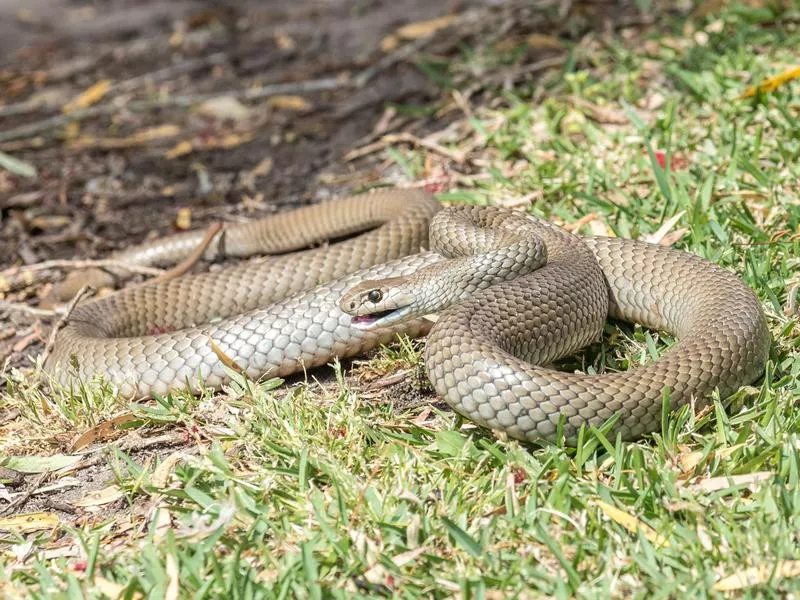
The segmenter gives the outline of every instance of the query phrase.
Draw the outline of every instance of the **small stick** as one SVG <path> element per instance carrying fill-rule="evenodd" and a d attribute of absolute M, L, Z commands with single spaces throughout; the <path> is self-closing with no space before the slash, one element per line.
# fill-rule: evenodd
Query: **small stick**
<path fill-rule="evenodd" d="M 70 260 L 56 259 L 29 265 L 11 267 L 0 272 L 0 279 L 16 277 L 23 273 L 34 272 L 52 269 L 63 268 L 76 270 L 81 269 L 97 268 L 104 269 L 119 269 L 133 273 L 154 276 L 160 275 L 165 271 L 162 269 L 138 265 L 134 265 L 121 261 L 111 259 L 93 260 Z"/>
<path fill-rule="evenodd" d="M 223 228 L 223 224 L 218 222 L 211 225 L 206 231 L 204 237 L 192 253 L 185 258 L 179 263 L 167 271 L 154 278 L 151 282 L 162 282 L 171 280 L 181 276 L 187 272 L 201 259 L 209 245 Z"/>
<path fill-rule="evenodd" d="M 0 300 L 0 311 L 10 311 L 24 313 L 34 317 L 53 318 L 63 314 L 63 310 L 54 310 L 28 306 L 27 304 L 21 303 L 11 302 Z"/>
<path fill-rule="evenodd" d="M 44 350 L 41 356 L 41 363 L 44 364 L 49 356 L 55 343 L 56 335 L 67 323 L 71 314 L 79 302 L 86 294 L 94 291 L 91 286 L 85 285 L 74 296 L 65 309 L 64 313 L 61 318 L 57 321 L 52 330 Z"/>

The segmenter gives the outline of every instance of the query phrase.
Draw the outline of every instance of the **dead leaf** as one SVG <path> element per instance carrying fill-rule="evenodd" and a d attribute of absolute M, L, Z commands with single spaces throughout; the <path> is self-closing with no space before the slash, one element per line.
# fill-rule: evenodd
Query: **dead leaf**
<path fill-rule="evenodd" d="M 439 18 L 408 24 L 400 28 L 390 35 L 383 38 L 380 43 L 380 48 L 385 54 L 394 50 L 399 46 L 401 40 L 413 40 L 428 36 L 452 24 L 456 19 L 457 15 L 450 15 Z"/>
<path fill-rule="evenodd" d="M 93 577 L 92 582 L 93 588 L 110 599 L 120 599 L 128 586 L 117 583 L 95 574 Z M 132 600 L 140 600 L 143 598 L 142 594 L 137 591 L 131 596 Z"/>
<path fill-rule="evenodd" d="M 24 533 L 52 529 L 58 526 L 60 522 L 59 518 L 56 514 L 47 512 L 38 512 L 34 513 L 21 514 L 6 518 L 0 518 L 0 530 L 3 530 L 18 533 Z"/>
<path fill-rule="evenodd" d="M 640 533 L 646 537 L 651 543 L 657 547 L 665 547 L 669 546 L 668 540 L 654 530 L 648 525 L 642 522 L 636 517 L 625 512 L 616 507 L 601 501 L 595 501 L 599 508 L 611 519 L 633 533 Z"/>
<path fill-rule="evenodd" d="M 185 452 L 178 451 L 171 454 L 158 465 L 151 476 L 151 482 L 154 487 L 159 488 L 164 488 L 167 486 L 170 475 L 179 462 L 186 460 L 188 456 Z"/>
<path fill-rule="evenodd" d="M 259 162 L 249 173 L 254 177 L 263 177 L 269 174 L 273 168 L 274 162 L 271 157 L 266 157 Z"/>
<path fill-rule="evenodd" d="M 125 496 L 123 492 L 117 485 L 112 485 L 105 488 L 92 491 L 86 494 L 80 499 L 72 502 L 75 507 L 87 507 L 100 506 L 111 503 Z"/>
<path fill-rule="evenodd" d="M 66 145 L 72 149 L 101 148 L 104 149 L 121 149 L 144 145 L 153 141 L 177 136 L 180 132 L 179 126 L 170 124 L 165 124 L 152 127 L 136 132 L 129 136 L 121 138 L 106 138 L 91 136 L 85 136 L 69 141 Z"/>
<path fill-rule="evenodd" d="M 272 108 L 300 112 L 311 110 L 313 106 L 310 102 L 301 96 L 293 95 L 277 95 L 270 97 L 267 101 L 267 105 Z"/>
<path fill-rule="evenodd" d="M 236 98 L 232 96 L 221 96 L 204 101 L 194 109 L 195 113 L 210 119 L 225 120 L 229 120 L 239 123 L 245 121 L 250 118 L 251 112 L 249 108 L 244 105 Z"/>
<path fill-rule="evenodd" d="M 775 76 L 764 80 L 761 84 L 747 88 L 741 95 L 740 98 L 746 98 L 754 96 L 758 93 L 766 93 L 773 92 L 786 83 L 795 79 L 800 78 L 800 66 L 787 69 Z"/>
<path fill-rule="evenodd" d="M 31 164 L 16 158 L 4 152 L 0 151 L 0 167 L 14 174 L 29 178 L 37 177 L 37 169 Z"/>
<path fill-rule="evenodd" d="M 584 226 L 598 219 L 598 214 L 592 212 L 586 215 L 585 215 L 574 222 L 564 224 L 562 227 L 565 231 L 572 232 L 578 231 Z"/>
<path fill-rule="evenodd" d="M 243 369 L 217 345 L 213 339 L 209 338 L 209 344 L 212 350 L 221 362 L 230 369 L 240 374 L 244 375 L 245 373 Z"/>
<path fill-rule="evenodd" d="M 547 49 L 560 50 L 564 48 L 564 44 L 556 37 L 538 33 L 533 33 L 526 38 L 526 42 L 529 47 L 533 49 Z"/>
<path fill-rule="evenodd" d="M 670 231 L 684 215 L 686 211 L 680 211 L 664 222 L 660 228 L 655 232 L 644 237 L 644 240 L 649 243 L 667 245 L 669 244 L 662 244 L 664 239 Z"/>
<path fill-rule="evenodd" d="M 192 213 L 190 207 L 181 207 L 178 211 L 176 218 L 175 223 L 176 228 L 180 230 L 187 230 L 191 228 L 191 215 Z"/>
<path fill-rule="evenodd" d="M 153 521 L 153 525 L 152 529 L 153 533 L 153 538 L 155 542 L 162 540 L 168 531 L 172 530 L 172 519 L 171 514 L 166 504 L 159 504 L 153 508 L 153 512 L 151 518 Z"/>
<path fill-rule="evenodd" d="M 719 592 L 735 591 L 768 583 L 775 584 L 779 579 L 800 577 L 800 560 L 790 560 L 788 561 L 780 561 L 775 564 L 752 567 L 725 577 L 714 584 L 711 590 Z"/>
<path fill-rule="evenodd" d="M 757 484 L 771 479 L 775 476 L 773 472 L 755 472 L 750 474 L 714 477 L 691 483 L 689 487 L 698 490 L 709 492 L 727 489 L 734 486 L 742 485 Z"/>
<path fill-rule="evenodd" d="M 290 51 L 295 49 L 297 44 L 294 39 L 290 36 L 280 31 L 275 31 L 274 36 L 275 41 L 277 46 L 282 50 Z"/>
<path fill-rule="evenodd" d="M 457 15 L 446 15 L 434 19 L 407 24 L 399 28 L 395 33 L 399 38 L 409 40 L 418 39 L 432 34 L 451 25 L 457 19 Z"/>
<path fill-rule="evenodd" d="M 49 456 L 39 456 L 33 455 L 13 457 L 7 457 L 1 460 L 3 466 L 16 471 L 24 473 L 42 473 L 54 471 L 68 467 L 79 461 L 82 457 L 78 455 L 72 455 L 57 454 Z"/>
<path fill-rule="evenodd" d="M 86 108 L 96 103 L 105 96 L 111 86 L 111 80 L 101 80 L 91 86 L 73 100 L 63 107 L 63 112 L 67 114 L 77 110 Z"/>
<path fill-rule="evenodd" d="M 174 553 L 171 552 L 166 555 L 166 563 L 165 568 L 168 579 L 167 586 L 164 595 L 164 600 L 175 600 L 179 597 L 180 589 L 180 572 L 178 563 Z"/>
<path fill-rule="evenodd" d="M 165 153 L 165 158 L 171 160 L 178 157 L 186 155 L 190 153 L 194 150 L 193 146 L 191 142 L 187 140 L 183 140 L 174 146 Z"/>
<path fill-rule="evenodd" d="M 114 437 L 118 434 L 122 425 L 136 420 L 135 415 L 129 411 L 107 420 L 103 421 L 80 434 L 72 442 L 69 447 L 70 451 L 73 452 L 83 449 L 93 443 L 100 441 L 104 441 Z"/>

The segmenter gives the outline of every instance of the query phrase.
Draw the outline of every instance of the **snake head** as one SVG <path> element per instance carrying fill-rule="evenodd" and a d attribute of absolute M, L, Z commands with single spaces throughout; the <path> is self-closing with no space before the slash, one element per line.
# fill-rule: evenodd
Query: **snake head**
<path fill-rule="evenodd" d="M 339 304 L 341 309 L 352 317 L 352 325 L 360 329 L 371 329 L 393 325 L 405 319 L 410 312 L 415 299 L 412 295 L 403 289 L 404 278 L 389 278 L 383 280 L 362 282 L 349 290 L 344 294 Z"/>

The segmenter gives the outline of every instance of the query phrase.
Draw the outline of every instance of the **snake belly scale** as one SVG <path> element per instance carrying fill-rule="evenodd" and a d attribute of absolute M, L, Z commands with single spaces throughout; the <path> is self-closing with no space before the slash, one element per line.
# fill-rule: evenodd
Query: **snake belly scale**
<path fill-rule="evenodd" d="M 421 317 L 432 308 L 442 313 L 426 339 L 425 366 L 436 390 L 456 410 L 480 424 L 525 440 L 552 439 L 561 425 L 567 439 L 573 439 L 582 425 L 598 426 L 616 414 L 615 430 L 626 439 L 658 429 L 665 388 L 674 409 L 694 400 L 701 404 L 716 388 L 724 396 L 760 377 L 771 340 L 757 296 L 731 272 L 689 253 L 631 240 L 571 235 L 539 219 L 488 207 L 459 207 L 442 211 L 431 197 L 420 191 L 388 190 L 308 207 L 226 231 L 207 253 L 244 255 L 259 251 L 287 252 L 368 229 L 372 230 L 326 247 L 250 261 L 219 271 L 127 288 L 109 296 L 79 304 L 60 333 L 43 368 L 52 380 L 63 386 L 100 376 L 126 396 L 147 396 L 179 389 L 222 386 L 228 376 L 220 351 L 250 377 L 280 376 L 360 353 L 392 339 L 399 331 L 415 337 L 429 332 L 431 323 Z M 597 339 L 607 316 L 676 334 L 678 342 L 657 360 L 626 372 L 593 375 L 560 372 L 543 366 Z M 199 238 L 184 236 L 125 252 L 137 264 L 176 260 L 192 250 Z M 380 300 L 372 318 L 352 314 L 347 300 L 364 292 L 368 302 Z M 413 311 L 381 308 L 385 298 L 372 289 L 388 289 L 395 304 L 423 302 Z M 517 267 L 522 246 L 540 254 L 525 267 Z M 433 219 L 428 252 L 428 224 Z M 443 300 L 441 290 L 453 290 Z"/>

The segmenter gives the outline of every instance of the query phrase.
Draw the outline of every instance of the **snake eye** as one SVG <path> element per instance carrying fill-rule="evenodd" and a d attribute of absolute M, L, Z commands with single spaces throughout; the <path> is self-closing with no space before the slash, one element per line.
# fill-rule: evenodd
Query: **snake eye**
<path fill-rule="evenodd" d="M 377 303 L 381 301 L 383 297 L 383 293 L 377 289 L 373 289 L 368 292 L 367 296 L 368 300 L 372 303 Z"/>

